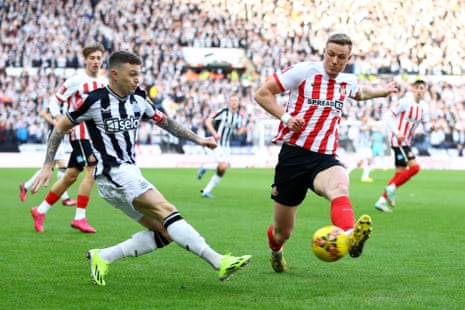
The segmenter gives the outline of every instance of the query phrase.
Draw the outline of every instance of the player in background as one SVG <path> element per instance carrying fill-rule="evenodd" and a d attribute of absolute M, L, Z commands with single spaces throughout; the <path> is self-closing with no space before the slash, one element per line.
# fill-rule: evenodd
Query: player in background
<path fill-rule="evenodd" d="M 297 63 L 276 73 L 258 89 L 255 95 L 256 102 L 270 114 L 281 120 L 273 143 L 281 145 L 270 196 L 274 201 L 273 224 L 269 226 L 267 233 L 271 255 L 270 262 L 275 272 L 285 272 L 286 264 L 283 254 L 283 246 L 293 232 L 298 208 L 305 198 L 308 189 L 330 201 L 330 217 L 332 224 L 344 230 L 350 238 L 349 255 L 358 258 L 362 253 L 363 248 L 372 231 L 372 218 L 368 215 L 362 215 L 356 222 L 349 194 L 349 179 L 346 170 L 336 154 L 342 110 L 349 102 L 349 98 L 356 100 L 366 100 L 371 98 L 388 96 L 397 91 L 396 83 L 392 82 L 383 87 L 359 86 L 356 76 L 342 72 L 352 56 L 352 42 L 348 34 L 336 33 L 329 37 L 324 48 L 322 61 L 310 61 Z M 285 108 L 278 104 L 275 95 L 289 92 L 289 99 Z"/>
<path fill-rule="evenodd" d="M 352 126 L 357 128 L 357 134 L 356 132 L 354 142 L 355 152 L 358 160 L 347 168 L 347 173 L 350 174 L 353 170 L 357 168 L 361 168 L 362 170 L 361 182 L 367 183 L 371 183 L 374 181 L 370 176 L 372 160 L 373 156 L 371 146 L 372 142 L 371 137 L 372 124 L 369 115 L 363 115 L 359 126 Z"/>
<path fill-rule="evenodd" d="M 157 109 L 147 98 L 145 91 L 141 90 L 138 85 L 141 80 L 141 69 L 142 60 L 134 54 L 123 51 L 118 51 L 111 54 L 108 61 L 109 83 L 107 87 L 99 89 L 91 93 L 79 108 L 66 114 L 57 125 L 49 140 L 46 157 L 42 171 L 32 188 L 32 193 L 37 192 L 42 185 L 47 185 L 52 174 L 53 157 L 66 132 L 81 122 L 86 122 L 97 162 L 95 177 L 100 195 L 113 206 L 118 209 L 145 228 L 125 241 L 106 248 L 88 250 L 88 256 L 92 279 L 95 284 L 104 285 L 110 263 L 126 257 L 137 257 L 164 247 L 173 241 L 181 247 L 202 258 L 218 271 L 219 280 L 228 280 L 234 273 L 247 265 L 251 259 L 250 255 L 235 257 L 228 254 L 222 255 L 210 247 L 202 236 L 183 218 L 174 205 L 169 202 L 165 198 L 152 183 L 145 179 L 136 163 L 136 153 L 135 148 L 138 130 L 143 119 L 154 121 L 156 125 L 176 136 L 210 148 L 215 148 L 217 144 L 212 137 L 203 138 Z M 108 222 L 112 227 L 118 223 Z"/>
<path fill-rule="evenodd" d="M 34 222 L 34 227 L 37 232 L 44 232 L 43 224 L 46 214 L 56 202 L 63 193 L 77 180 L 80 173 L 84 170 L 84 176 L 78 188 L 77 203 L 74 218 L 71 223 L 71 227 L 79 230 L 85 233 L 95 233 L 96 231 L 88 222 L 86 218 L 86 211 L 89 201 L 91 192 L 94 182 L 94 172 L 96 161 L 88 135 L 86 124 L 82 123 L 78 126 L 74 127 L 69 136 L 72 151 L 65 174 L 52 187 L 45 198 L 40 205 L 32 208 L 31 212 Z M 85 68 L 84 72 L 73 76 L 66 80 L 52 99 L 50 105 L 50 110 L 53 116 L 57 119 L 61 119 L 63 111 L 71 111 L 77 109 L 83 102 L 88 93 L 107 84 L 107 78 L 99 75 L 103 62 L 104 48 L 99 42 L 85 46 L 82 50 Z"/>
<path fill-rule="evenodd" d="M 375 203 L 375 209 L 385 212 L 393 212 L 389 206 L 395 207 L 395 193 L 398 188 L 409 180 L 420 171 L 420 166 L 416 159 L 416 157 L 411 148 L 411 141 L 420 122 L 424 127 L 425 131 L 430 131 L 434 129 L 431 123 L 429 110 L 427 105 L 423 98 L 427 90 L 426 81 L 418 79 L 412 84 L 412 96 L 406 96 L 402 98 L 396 103 L 392 105 L 385 115 L 384 119 L 388 130 L 390 134 L 389 142 L 394 154 L 395 173 L 388 183 L 383 193 Z"/>
<path fill-rule="evenodd" d="M 383 169 L 387 170 L 387 166 L 385 154 L 386 143 L 385 141 L 386 137 L 384 126 L 383 126 L 377 122 L 372 126 L 371 135 L 371 139 L 372 145 L 371 143 L 372 161 L 371 159 L 372 165 L 377 165 L 383 167 Z"/>
<path fill-rule="evenodd" d="M 57 152 L 55 160 L 55 166 L 57 169 L 57 179 L 60 179 L 65 173 L 66 168 L 69 156 L 66 152 L 65 147 L 65 142 L 63 142 Z M 19 184 L 20 194 L 20 199 L 23 203 L 26 201 L 27 191 L 31 188 L 34 181 L 40 172 L 40 169 L 35 172 L 35 173 L 30 179 L 23 183 Z M 40 117 L 44 119 L 47 123 L 49 128 L 48 131 L 48 135 L 52 132 L 57 120 L 51 116 L 50 112 L 48 107 L 41 110 Z M 64 191 L 61 197 L 63 206 L 73 206 L 77 204 L 76 200 L 71 199 L 67 191 Z"/>
<path fill-rule="evenodd" d="M 247 130 L 243 123 L 243 119 L 239 112 L 240 102 L 238 96 L 232 95 L 229 99 L 228 106 L 221 109 L 209 115 L 205 122 L 206 127 L 208 131 L 218 143 L 218 147 L 213 152 L 216 163 L 214 166 L 202 165 L 200 168 L 197 176 L 199 180 L 203 177 L 207 169 L 214 169 L 216 170 L 203 190 L 201 190 L 201 196 L 207 198 L 211 198 L 215 197 L 211 193 L 214 188 L 222 179 L 226 171 L 230 165 L 230 147 L 231 137 L 233 133 L 240 135 L 244 134 Z"/>

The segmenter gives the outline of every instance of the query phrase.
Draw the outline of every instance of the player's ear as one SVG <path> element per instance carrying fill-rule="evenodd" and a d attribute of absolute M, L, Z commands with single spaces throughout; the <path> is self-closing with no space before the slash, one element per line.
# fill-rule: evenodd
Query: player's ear
<path fill-rule="evenodd" d="M 114 68 L 110 70 L 109 75 L 110 75 L 109 77 L 114 80 L 117 80 L 118 76 L 118 70 Z"/>

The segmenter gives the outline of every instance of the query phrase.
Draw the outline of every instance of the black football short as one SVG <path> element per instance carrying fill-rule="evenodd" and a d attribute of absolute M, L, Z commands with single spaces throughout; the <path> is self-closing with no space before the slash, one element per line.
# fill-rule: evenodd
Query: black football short
<path fill-rule="evenodd" d="M 89 140 L 75 140 L 70 142 L 72 148 L 72 152 L 68 164 L 68 168 L 78 168 L 81 172 L 85 166 L 96 166 L 97 162 L 96 158 L 93 153 L 91 144 Z"/>
<path fill-rule="evenodd" d="M 272 191 L 271 198 L 277 202 L 289 206 L 297 206 L 304 200 L 308 189 L 314 191 L 313 182 L 318 173 L 326 169 L 336 165 L 343 166 L 343 164 L 337 159 L 336 155 L 329 155 L 313 152 L 297 146 L 284 144 L 280 151 L 277 164 L 275 170 L 274 182 L 272 186 Z"/>
<path fill-rule="evenodd" d="M 395 160 L 395 166 L 398 167 L 407 167 L 407 163 L 408 161 L 416 159 L 415 155 L 411 149 L 410 146 L 401 146 L 399 147 L 391 147 L 394 152 Z"/>

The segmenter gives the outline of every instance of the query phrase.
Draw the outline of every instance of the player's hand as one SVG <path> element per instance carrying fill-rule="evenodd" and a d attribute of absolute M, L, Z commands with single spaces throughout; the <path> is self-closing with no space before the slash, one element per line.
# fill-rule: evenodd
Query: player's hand
<path fill-rule="evenodd" d="M 297 117 L 292 117 L 288 120 L 287 124 L 288 128 L 295 132 L 298 132 L 302 130 L 305 124 L 305 122 L 303 118 Z"/>
<path fill-rule="evenodd" d="M 216 139 L 210 136 L 209 137 L 203 138 L 202 138 L 199 144 L 203 146 L 205 146 L 211 149 L 215 149 L 217 146 Z"/>
<path fill-rule="evenodd" d="M 32 186 L 31 189 L 31 193 L 33 194 L 39 191 L 39 189 L 43 186 L 48 187 L 50 181 L 53 176 L 53 171 L 51 168 L 44 166 L 41 170 L 39 174 L 34 181 Z"/>
<path fill-rule="evenodd" d="M 398 91 L 398 87 L 397 82 L 393 81 L 392 81 L 385 85 L 385 90 L 386 96 L 388 96 L 394 93 L 397 93 Z"/>

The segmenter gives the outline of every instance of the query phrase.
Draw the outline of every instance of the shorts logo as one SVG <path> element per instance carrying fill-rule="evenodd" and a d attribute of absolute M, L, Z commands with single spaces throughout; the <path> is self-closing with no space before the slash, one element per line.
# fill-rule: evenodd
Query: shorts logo
<path fill-rule="evenodd" d="M 132 130 L 135 129 L 139 127 L 139 119 L 138 119 L 131 117 L 130 118 L 122 119 L 116 118 L 106 119 L 105 122 L 105 128 L 106 132 L 113 133 L 124 131 Z"/>
<path fill-rule="evenodd" d="M 274 198 L 275 197 L 278 195 L 278 191 L 276 186 L 273 186 L 272 189 L 271 194 Z"/>

